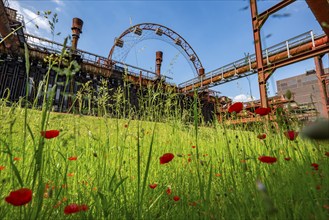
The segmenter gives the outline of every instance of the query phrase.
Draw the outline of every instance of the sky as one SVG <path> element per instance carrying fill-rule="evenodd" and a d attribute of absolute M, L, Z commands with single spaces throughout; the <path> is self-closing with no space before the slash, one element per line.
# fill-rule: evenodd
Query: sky
<path fill-rule="evenodd" d="M 189 43 L 198 56 L 204 68 L 206 73 L 210 71 L 243 58 L 247 53 L 254 54 L 254 49 L 249 1 L 241 0 L 217 0 L 209 1 L 205 0 L 179 1 L 175 0 L 159 1 L 138 1 L 132 0 L 128 1 L 94 0 L 19 0 L 9 0 L 10 7 L 17 9 L 19 13 L 23 15 L 27 24 L 27 32 L 62 43 L 65 37 L 71 34 L 72 18 L 77 17 L 84 21 L 83 28 L 78 44 L 78 48 L 93 53 L 107 57 L 114 43 L 114 39 L 131 26 L 141 23 L 151 23 L 160 24 L 174 30 Z M 155 51 L 163 51 L 163 60 L 161 70 L 163 74 L 173 78 L 172 82 L 178 84 L 195 77 L 189 61 L 171 44 L 162 40 L 149 39 L 141 41 L 136 40 L 136 45 L 128 51 L 128 56 L 123 62 L 149 70 L 155 71 Z M 324 33 L 305 2 L 301 0 L 297 1 L 268 18 L 261 31 L 263 49 L 274 45 L 308 31 L 313 30 L 315 34 Z M 253 99 L 259 99 L 259 91 L 257 79 L 257 75 L 254 75 L 211 88 L 236 101 L 245 101 Z M 276 81 L 282 79 L 305 73 L 307 71 L 315 68 L 313 59 L 309 59 L 276 70 L 269 80 L 269 97 L 276 94 Z M 37 15 L 37 11 L 46 11 L 48 10 L 58 14 L 58 22 L 55 26 L 55 33 L 62 32 L 59 36 L 52 36 L 47 20 Z M 278 0 L 263 0 L 258 2 L 258 12 L 260 13 L 279 2 Z M 323 57 L 324 66 L 328 67 L 329 59 L 327 55 Z M 34 27 L 36 23 L 39 28 Z"/>

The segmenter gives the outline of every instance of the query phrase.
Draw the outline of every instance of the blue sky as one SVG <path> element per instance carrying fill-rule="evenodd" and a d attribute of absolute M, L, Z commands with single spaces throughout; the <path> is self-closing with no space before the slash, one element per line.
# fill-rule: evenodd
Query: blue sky
<path fill-rule="evenodd" d="M 67 0 L 31 1 L 24 0 L 18 1 L 9 0 L 10 5 L 24 15 L 26 22 L 38 16 L 34 13 L 38 11 L 50 10 L 58 14 L 59 21 L 56 27 L 56 32 L 61 32 L 61 36 L 55 36 L 55 41 L 62 42 L 64 38 L 71 33 L 72 17 L 79 17 L 84 21 L 83 32 L 80 37 L 78 48 L 84 50 L 104 56 L 108 56 L 110 50 L 113 45 L 115 38 L 132 25 L 143 23 L 155 23 L 163 25 L 177 32 L 190 44 L 197 54 L 207 72 L 235 61 L 244 57 L 245 53 L 254 54 L 250 9 L 244 9 L 250 1 L 221 0 L 215 1 L 113 1 L 106 0 L 80 1 Z M 138 43 L 135 47 L 131 49 L 125 62 L 146 69 L 154 71 L 155 61 L 155 52 L 160 49 L 164 54 L 161 72 L 173 78 L 173 82 L 179 83 L 195 77 L 188 61 L 179 52 L 175 47 L 163 41 L 150 39 Z M 307 5 L 304 1 L 296 1 L 276 14 L 282 14 L 287 13 L 291 16 L 283 17 L 270 17 L 263 27 L 261 34 L 263 38 L 263 49 L 291 38 L 312 29 L 316 33 L 321 34 L 322 30 Z M 252 94 L 255 98 L 259 98 L 257 75 L 249 76 L 251 83 L 251 89 L 246 78 L 212 88 L 236 100 L 246 99 Z M 269 94 L 274 96 L 276 89 L 275 81 L 281 79 L 304 73 L 306 71 L 314 68 L 313 58 L 276 70 L 269 82 Z M 35 28 L 32 23 L 27 25 L 27 29 L 30 33 L 51 39 L 50 30 L 45 20 L 38 18 L 34 21 L 38 24 L 39 29 Z M 258 9 L 259 13 L 280 1 L 265 1 L 258 1 Z M 323 58 L 325 67 L 328 67 L 328 55 Z"/>

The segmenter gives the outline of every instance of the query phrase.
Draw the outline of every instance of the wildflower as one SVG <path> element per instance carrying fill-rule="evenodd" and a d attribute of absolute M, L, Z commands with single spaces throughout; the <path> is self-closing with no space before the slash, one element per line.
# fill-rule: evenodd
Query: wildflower
<path fill-rule="evenodd" d="M 171 188 L 169 186 L 166 191 L 167 195 L 170 195 L 172 192 Z"/>
<path fill-rule="evenodd" d="M 266 134 L 261 134 L 257 135 L 257 138 L 262 140 L 266 138 Z"/>
<path fill-rule="evenodd" d="M 312 163 L 311 166 L 313 166 L 314 170 L 318 170 L 319 165 L 316 163 Z"/>
<path fill-rule="evenodd" d="M 68 173 L 69 178 L 70 177 L 73 177 L 74 175 L 74 173 Z"/>
<path fill-rule="evenodd" d="M 170 162 L 174 157 L 175 156 L 171 153 L 168 153 L 164 154 L 164 155 L 160 157 L 160 164 L 164 164 Z"/>
<path fill-rule="evenodd" d="M 57 137 L 59 134 L 59 130 L 49 130 L 47 131 L 41 131 L 41 136 L 42 136 L 47 139 L 51 139 Z"/>
<path fill-rule="evenodd" d="M 193 145 L 192 148 L 196 148 L 197 147 Z"/>
<path fill-rule="evenodd" d="M 220 177 L 222 175 L 219 173 L 214 174 L 217 176 L 215 177 Z"/>
<path fill-rule="evenodd" d="M 191 162 L 191 158 L 189 156 L 188 161 L 189 162 Z"/>
<path fill-rule="evenodd" d="M 325 154 L 328 158 L 329 156 L 329 152 L 325 152 Z"/>
<path fill-rule="evenodd" d="M 180 199 L 180 197 L 178 196 L 174 196 L 173 199 L 175 201 L 179 201 Z"/>
<path fill-rule="evenodd" d="M 78 212 L 82 211 L 86 211 L 88 210 L 88 206 L 86 205 L 68 204 L 70 205 L 67 205 L 64 209 L 64 213 L 68 215 L 69 214 L 77 213 Z"/>
<path fill-rule="evenodd" d="M 235 103 L 229 107 L 228 112 L 230 113 L 234 112 L 239 113 L 243 108 L 243 104 L 241 102 L 237 102 Z"/>
<path fill-rule="evenodd" d="M 291 157 L 288 157 L 284 158 L 284 160 L 289 161 L 291 160 Z"/>
<path fill-rule="evenodd" d="M 124 127 L 127 128 L 128 128 L 128 124 L 125 124 Z"/>
<path fill-rule="evenodd" d="M 5 166 L 0 166 L 0 171 L 5 169 Z"/>
<path fill-rule="evenodd" d="M 257 160 L 259 160 L 264 163 L 268 163 L 271 164 L 276 162 L 277 160 L 277 158 L 268 156 L 261 156 L 257 158 L 259 159 Z"/>
<path fill-rule="evenodd" d="M 205 157 L 209 155 L 207 154 L 202 155 Z"/>
<path fill-rule="evenodd" d="M 18 161 L 22 159 L 18 157 L 14 157 L 13 161 L 14 159 L 14 161 Z"/>
<path fill-rule="evenodd" d="M 8 195 L 5 199 L 5 201 L 13 205 L 14 206 L 20 206 L 24 205 L 28 203 L 32 200 L 32 190 L 31 190 L 27 188 L 22 188 L 15 191 L 10 192 L 9 197 Z"/>
<path fill-rule="evenodd" d="M 68 160 L 73 161 L 73 160 L 77 160 L 77 156 L 72 156 L 68 158 Z"/>
<path fill-rule="evenodd" d="M 271 112 L 271 108 L 267 107 L 269 108 L 267 108 L 260 107 L 256 109 L 255 112 L 257 114 L 261 116 L 263 116 L 269 114 Z"/>
<path fill-rule="evenodd" d="M 156 188 L 158 184 L 154 183 L 155 184 L 151 184 L 148 186 L 152 189 Z"/>
<path fill-rule="evenodd" d="M 298 134 L 299 133 L 292 130 L 291 130 L 289 131 L 284 132 L 284 135 L 290 140 L 295 140 L 297 138 Z"/>

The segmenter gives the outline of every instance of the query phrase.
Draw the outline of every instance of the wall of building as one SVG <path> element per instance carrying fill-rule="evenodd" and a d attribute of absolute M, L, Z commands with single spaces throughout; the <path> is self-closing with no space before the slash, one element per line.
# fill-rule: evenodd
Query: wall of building
<path fill-rule="evenodd" d="M 321 100 L 321 96 L 317 76 L 315 70 L 310 70 L 303 74 L 296 76 L 276 81 L 277 87 L 277 91 L 278 95 L 285 95 L 286 91 L 289 90 L 292 92 L 292 99 L 296 101 L 300 108 L 314 108 L 318 111 L 320 115 L 323 114 L 323 110 Z M 324 69 L 325 73 L 329 73 L 329 68 Z"/>

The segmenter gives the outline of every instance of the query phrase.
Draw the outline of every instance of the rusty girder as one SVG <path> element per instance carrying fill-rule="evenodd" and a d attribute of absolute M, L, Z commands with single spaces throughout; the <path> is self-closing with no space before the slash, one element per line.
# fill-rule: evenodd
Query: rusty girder
<path fill-rule="evenodd" d="M 134 33 L 141 35 L 143 30 L 144 31 L 151 31 L 160 36 L 165 36 L 169 38 L 173 44 L 175 44 L 181 48 L 185 53 L 185 54 L 188 58 L 189 62 L 191 62 L 193 65 L 197 74 L 199 75 L 203 75 L 204 73 L 204 69 L 200 60 L 196 53 L 187 41 L 180 35 L 176 32 L 169 28 L 159 24 L 149 23 L 142 23 L 133 26 L 124 31 L 117 39 L 116 37 L 116 41 L 122 40 L 127 34 Z M 112 61 L 112 56 L 114 52 L 116 45 L 117 44 L 114 44 L 111 49 L 109 53 L 108 59 Z"/>

